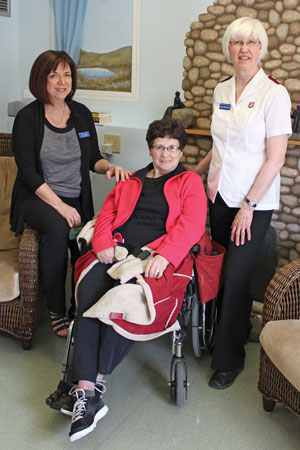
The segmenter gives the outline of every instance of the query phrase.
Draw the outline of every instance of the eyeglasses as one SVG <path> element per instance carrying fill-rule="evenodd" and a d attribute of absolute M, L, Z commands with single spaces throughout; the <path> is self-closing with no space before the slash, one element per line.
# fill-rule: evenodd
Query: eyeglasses
<path fill-rule="evenodd" d="M 244 45 L 248 48 L 252 48 L 256 46 L 260 41 L 251 40 L 247 41 L 237 40 L 233 40 L 235 41 L 230 41 L 230 44 L 236 47 L 243 47 Z"/>
<path fill-rule="evenodd" d="M 157 145 L 156 147 L 155 144 L 152 148 L 157 151 L 162 152 L 165 150 L 166 150 L 170 153 L 174 153 L 178 150 L 180 150 L 180 147 L 179 147 L 172 145 L 166 147 L 161 145 Z"/>

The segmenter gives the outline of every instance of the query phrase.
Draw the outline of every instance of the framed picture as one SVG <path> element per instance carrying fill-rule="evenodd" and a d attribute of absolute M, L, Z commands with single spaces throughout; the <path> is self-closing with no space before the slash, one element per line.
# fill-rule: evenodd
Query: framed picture
<path fill-rule="evenodd" d="M 78 65 L 78 84 L 75 98 L 81 98 L 111 100 L 139 101 L 139 66 L 140 14 L 140 0 L 89 0 L 86 13 L 84 33 Z"/>

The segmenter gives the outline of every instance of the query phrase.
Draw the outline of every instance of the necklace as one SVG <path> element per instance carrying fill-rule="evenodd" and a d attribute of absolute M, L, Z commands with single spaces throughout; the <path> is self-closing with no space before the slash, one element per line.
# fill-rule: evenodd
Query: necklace
<path fill-rule="evenodd" d="M 63 119 L 65 111 L 66 105 L 65 101 L 64 104 L 64 105 L 61 118 L 59 122 L 56 122 L 56 120 L 54 120 L 50 113 L 48 109 L 46 111 L 47 114 L 55 125 L 56 125 L 57 128 L 61 128 L 61 123 Z"/>

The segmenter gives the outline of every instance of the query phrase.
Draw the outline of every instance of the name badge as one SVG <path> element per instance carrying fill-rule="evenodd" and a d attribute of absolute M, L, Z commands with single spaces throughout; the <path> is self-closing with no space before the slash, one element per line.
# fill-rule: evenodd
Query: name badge
<path fill-rule="evenodd" d="M 90 137 L 90 133 L 89 131 L 85 131 L 83 132 L 79 132 L 78 134 L 80 138 L 85 138 Z"/>
<path fill-rule="evenodd" d="M 231 104 L 220 103 L 219 108 L 219 109 L 224 110 L 230 110 L 231 106 Z"/>

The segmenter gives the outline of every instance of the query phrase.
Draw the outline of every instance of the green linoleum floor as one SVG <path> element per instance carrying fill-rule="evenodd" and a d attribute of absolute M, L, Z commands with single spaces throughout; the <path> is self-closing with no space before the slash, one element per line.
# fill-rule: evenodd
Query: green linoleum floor
<path fill-rule="evenodd" d="M 107 392 L 104 397 L 110 411 L 93 432 L 81 440 L 71 443 L 68 437 L 70 419 L 45 405 L 45 398 L 55 390 L 59 381 L 65 341 L 54 336 L 46 316 L 40 324 L 34 337 L 32 349 L 24 352 L 18 341 L 3 333 L 0 334 L 0 382 L 1 386 L 0 409 L 0 450 L 63 450 L 81 448 L 88 450 L 149 450 L 160 449 L 251 450 L 295 450 L 300 448 L 300 421 L 289 411 L 279 406 L 269 415 L 262 410 L 261 397 L 257 389 L 259 354 L 259 344 L 248 343 L 245 369 L 231 388 L 221 391 L 212 390 L 207 384 L 211 372 L 209 353 L 199 360 L 193 356 L 188 338 L 183 349 L 187 360 L 190 386 L 188 400 L 180 409 L 170 400 L 168 382 L 171 353 L 171 336 L 165 336 L 155 341 L 136 344 L 129 356 L 107 380 Z"/>

